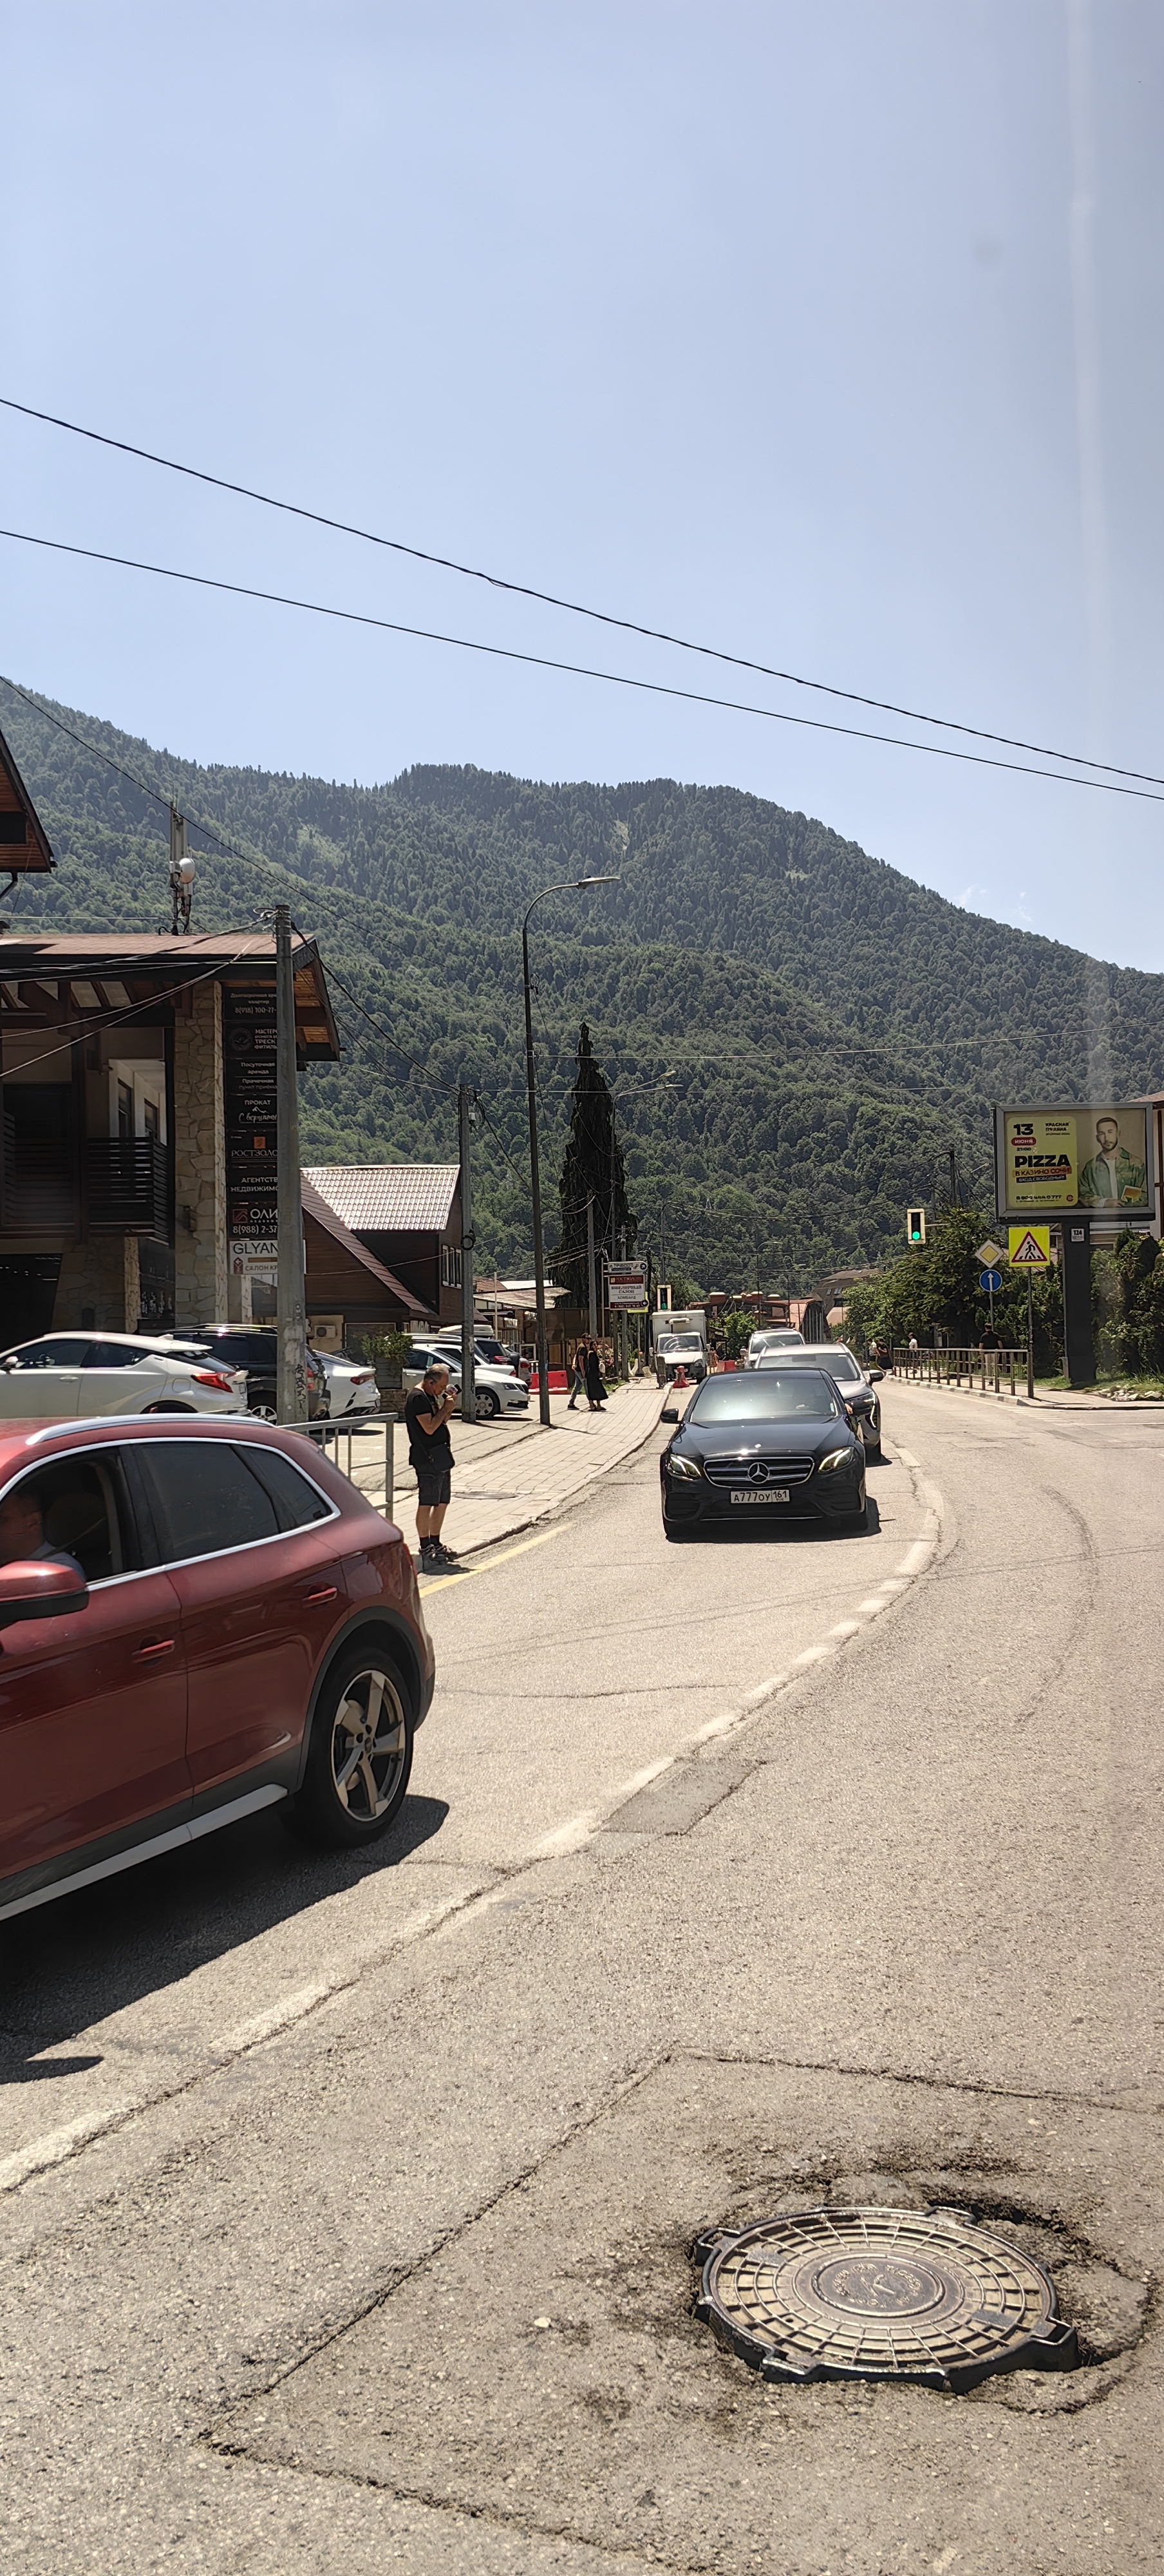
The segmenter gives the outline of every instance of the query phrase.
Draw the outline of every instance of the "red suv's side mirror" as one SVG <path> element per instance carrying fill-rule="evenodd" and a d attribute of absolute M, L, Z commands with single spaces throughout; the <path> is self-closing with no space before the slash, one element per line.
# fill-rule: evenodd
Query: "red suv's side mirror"
<path fill-rule="evenodd" d="M 13 1562 L 0 1567 L 0 1628 L 19 1621 L 42 1619 L 82 1610 L 88 1605 L 89 1588 L 75 1569 L 67 1565 L 50 1561 L 30 1560 Z"/>

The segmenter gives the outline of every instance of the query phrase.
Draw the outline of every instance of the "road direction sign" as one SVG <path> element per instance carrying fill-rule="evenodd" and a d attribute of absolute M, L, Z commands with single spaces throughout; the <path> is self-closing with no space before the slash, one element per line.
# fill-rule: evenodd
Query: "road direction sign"
<path fill-rule="evenodd" d="M 1009 1261 L 1011 1266 L 1023 1267 L 1031 1271 L 1051 1266 L 1050 1226 L 1032 1225 L 1027 1227 L 1017 1226 L 1009 1228 Z"/>
<path fill-rule="evenodd" d="M 607 1281 L 608 1303 L 611 1308 L 632 1312 L 647 1310 L 647 1274 L 645 1262 L 625 1260 L 607 1262 Z"/>
<path fill-rule="evenodd" d="M 979 1274 L 979 1288 L 992 1296 L 1001 1291 L 1003 1283 L 1001 1273 L 993 1268 L 986 1268 Z"/>
<path fill-rule="evenodd" d="M 1004 1248 L 989 1237 L 984 1243 L 976 1247 L 976 1255 L 986 1268 L 995 1268 L 1004 1258 Z"/>

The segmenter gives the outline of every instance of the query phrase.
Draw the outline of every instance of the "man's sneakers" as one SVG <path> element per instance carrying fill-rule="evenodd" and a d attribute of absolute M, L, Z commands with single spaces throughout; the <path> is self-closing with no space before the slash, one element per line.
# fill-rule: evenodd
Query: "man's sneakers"
<path fill-rule="evenodd" d="M 433 1573 L 442 1571 L 447 1568 L 458 1566 L 459 1561 L 454 1552 L 446 1549 L 440 1541 L 435 1539 L 426 1539 L 421 1542 L 418 1561 L 421 1572 Z"/>

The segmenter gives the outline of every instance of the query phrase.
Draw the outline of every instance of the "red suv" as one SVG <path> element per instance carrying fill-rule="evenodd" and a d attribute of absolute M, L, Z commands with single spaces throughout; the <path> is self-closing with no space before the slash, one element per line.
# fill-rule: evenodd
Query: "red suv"
<path fill-rule="evenodd" d="M 415 1732 L 431 1705 L 435 1666 L 410 1554 L 401 1536 L 302 1435 L 254 1423 L 163 1416 L 0 1426 L 0 1921 L 284 1800 L 315 1840 L 357 1846 L 382 1835 L 403 1804 Z"/>

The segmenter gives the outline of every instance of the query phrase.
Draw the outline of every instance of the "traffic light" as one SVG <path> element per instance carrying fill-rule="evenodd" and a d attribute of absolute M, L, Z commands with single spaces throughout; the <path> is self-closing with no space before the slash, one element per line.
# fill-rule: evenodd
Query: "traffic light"
<path fill-rule="evenodd" d="M 924 1208 L 918 1207 L 907 1210 L 907 1241 L 911 1247 L 924 1246 L 926 1241 L 926 1221 Z"/>

